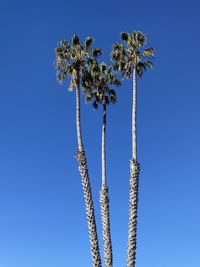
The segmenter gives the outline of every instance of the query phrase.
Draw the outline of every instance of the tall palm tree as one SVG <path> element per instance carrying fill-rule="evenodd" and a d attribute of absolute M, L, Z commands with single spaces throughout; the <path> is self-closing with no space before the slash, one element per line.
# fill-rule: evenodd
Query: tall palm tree
<path fill-rule="evenodd" d="M 120 86 L 121 82 L 113 73 L 112 67 L 108 66 L 103 62 L 99 65 L 96 60 L 91 60 L 88 71 L 85 75 L 85 80 L 83 77 L 83 86 L 85 89 L 86 97 L 86 101 L 93 101 L 93 106 L 96 110 L 101 103 L 102 107 L 103 120 L 102 123 L 102 184 L 100 192 L 100 198 L 101 214 L 103 234 L 104 248 L 104 259 L 106 267 L 112 267 L 113 265 L 112 246 L 110 228 L 109 202 L 109 199 L 106 172 L 106 116 L 107 104 L 116 102 L 116 94 L 114 90 L 109 87 Z"/>
<path fill-rule="evenodd" d="M 134 31 L 133 33 L 121 32 L 121 39 L 125 45 L 119 43 L 115 43 L 112 50 L 111 57 L 114 62 L 114 69 L 121 72 L 123 77 L 128 78 L 132 77 L 133 81 L 133 95 L 132 118 L 132 158 L 130 161 L 130 186 L 129 209 L 129 223 L 128 240 L 127 263 L 127 267 L 135 267 L 136 256 L 137 226 L 138 200 L 138 196 L 139 174 L 140 168 L 139 164 L 137 160 L 137 129 L 136 125 L 137 117 L 137 78 L 138 76 L 142 78 L 144 70 L 153 66 L 151 59 L 154 55 L 154 49 L 151 47 L 143 49 L 147 42 L 147 38 L 142 32 L 138 31 Z"/>
<path fill-rule="evenodd" d="M 79 168 L 80 174 L 82 178 L 82 183 L 85 201 L 86 209 L 87 220 L 89 233 L 92 261 L 94 267 L 101 267 L 101 261 L 99 249 L 97 231 L 96 227 L 95 214 L 90 183 L 87 166 L 86 157 L 83 144 L 82 137 L 81 129 L 80 108 L 80 92 L 82 79 L 83 75 L 87 68 L 88 60 L 91 60 L 93 58 L 97 58 L 101 53 L 100 48 L 92 49 L 93 40 L 90 36 L 86 38 L 84 44 L 81 44 L 79 39 L 77 35 L 74 35 L 72 38 L 71 44 L 66 40 L 61 41 L 58 46 L 55 50 L 56 56 L 56 63 L 55 61 L 57 79 L 61 82 L 66 78 L 70 77 L 70 83 L 69 90 L 72 91 L 74 87 L 76 91 L 76 118 L 77 138 L 78 146 L 77 157 Z"/>

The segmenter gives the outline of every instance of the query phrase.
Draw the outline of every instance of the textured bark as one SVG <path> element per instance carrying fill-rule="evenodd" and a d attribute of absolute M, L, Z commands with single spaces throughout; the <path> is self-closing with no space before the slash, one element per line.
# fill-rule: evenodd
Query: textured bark
<path fill-rule="evenodd" d="M 84 195 L 86 210 L 87 219 L 89 236 L 93 267 L 101 267 L 101 261 L 99 248 L 95 217 L 94 205 L 93 204 L 92 193 L 90 183 L 87 166 L 87 163 L 82 141 L 81 125 L 80 100 L 80 77 L 81 76 L 77 75 L 76 80 L 76 117 L 77 137 L 78 147 L 77 158 L 79 166 L 79 170 L 82 178 L 82 183 Z"/>
<path fill-rule="evenodd" d="M 106 185 L 106 103 L 103 103 L 103 114 L 102 135 L 102 187 L 100 191 L 100 198 L 101 216 L 103 233 L 104 251 L 104 255 L 105 267 L 113 267 L 112 246 L 111 240 L 110 225 L 109 206 L 109 202 L 108 189 Z"/>
<path fill-rule="evenodd" d="M 104 249 L 104 253 L 105 267 L 112 267 L 113 265 L 112 246 L 111 240 L 110 225 L 109 206 L 108 188 L 105 186 L 101 188 L 100 194 L 100 198 L 101 214 L 103 233 Z"/>
<path fill-rule="evenodd" d="M 127 267 L 135 267 L 136 255 L 137 235 L 137 219 L 138 203 L 138 199 L 139 179 L 139 175 L 140 167 L 138 162 L 134 159 L 130 160 L 130 187 L 129 208 L 129 220 L 128 241 L 128 248 L 127 263 Z"/>
<path fill-rule="evenodd" d="M 137 217 L 138 201 L 138 197 L 139 175 L 139 164 L 137 161 L 137 129 L 136 125 L 137 117 L 137 75 L 135 67 L 133 69 L 133 97 L 132 118 L 132 159 L 130 162 L 130 186 L 129 207 L 129 221 L 128 240 L 127 261 L 127 267 L 135 267 L 136 256 L 137 236 Z"/>
<path fill-rule="evenodd" d="M 101 267 L 101 261 L 99 249 L 97 231 L 96 226 L 95 215 L 94 206 L 93 202 L 91 189 L 88 172 L 87 168 L 87 164 L 84 150 L 82 150 L 77 152 L 77 158 L 79 166 L 79 170 L 82 178 L 82 183 L 86 208 L 86 212 L 87 218 L 88 227 L 90 243 L 93 267 Z"/>

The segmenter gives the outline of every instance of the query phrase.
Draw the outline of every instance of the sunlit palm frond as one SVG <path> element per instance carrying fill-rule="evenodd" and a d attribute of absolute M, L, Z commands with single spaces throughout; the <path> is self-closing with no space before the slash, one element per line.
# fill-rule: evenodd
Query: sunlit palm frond
<path fill-rule="evenodd" d="M 85 39 L 84 46 L 84 47 L 87 52 L 92 46 L 93 42 L 93 38 L 92 37 L 88 37 Z"/>
<path fill-rule="evenodd" d="M 144 57 L 153 57 L 154 55 L 154 49 L 151 47 L 148 48 L 141 52 L 141 56 Z"/>
<path fill-rule="evenodd" d="M 147 38 L 145 34 L 144 34 L 140 31 L 135 31 L 130 35 L 132 36 L 132 40 L 134 44 L 137 48 L 143 47 L 146 43 L 147 42 Z"/>
<path fill-rule="evenodd" d="M 72 44 L 73 46 L 77 46 L 80 45 L 80 41 L 78 36 L 77 35 L 73 35 L 72 40 Z"/>
<path fill-rule="evenodd" d="M 100 71 L 103 75 L 106 71 L 107 69 L 107 66 L 105 62 L 102 62 L 100 65 Z"/>

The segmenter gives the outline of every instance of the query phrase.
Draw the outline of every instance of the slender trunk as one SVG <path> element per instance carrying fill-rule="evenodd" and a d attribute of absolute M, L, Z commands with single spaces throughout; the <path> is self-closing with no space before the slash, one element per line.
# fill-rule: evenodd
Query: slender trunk
<path fill-rule="evenodd" d="M 80 79 L 81 78 L 77 77 L 76 86 L 76 124 L 77 134 L 78 150 L 81 151 L 83 150 L 82 136 L 81 127 L 80 110 Z"/>
<path fill-rule="evenodd" d="M 137 77 L 136 70 L 134 67 L 133 72 L 133 99 L 132 116 L 132 160 L 133 158 L 136 162 L 137 160 L 137 130 L 136 126 L 137 120 Z"/>
<path fill-rule="evenodd" d="M 102 187 L 106 186 L 106 105 L 107 104 L 103 103 L 103 116 L 102 133 Z"/>
<path fill-rule="evenodd" d="M 129 221 L 128 240 L 127 267 L 135 267 L 136 256 L 137 234 L 137 223 L 138 203 L 138 199 L 139 179 L 139 175 L 140 167 L 138 162 L 137 161 L 137 141 L 136 128 L 137 102 L 137 76 L 135 68 L 134 67 L 133 74 L 133 99 L 132 120 L 132 158 L 130 161 L 130 186 L 129 207 Z"/>
<path fill-rule="evenodd" d="M 103 233 L 104 249 L 104 253 L 105 267 L 111 267 L 113 266 L 112 247 L 111 239 L 110 226 L 109 203 L 108 188 L 106 184 L 106 105 L 107 104 L 103 103 L 103 115 L 102 136 L 102 187 L 100 191 L 100 199 L 101 213 L 102 223 Z"/>
<path fill-rule="evenodd" d="M 101 267 L 101 261 L 99 249 L 97 231 L 96 227 L 95 214 L 91 188 L 90 183 L 87 166 L 87 163 L 84 149 L 82 141 L 81 127 L 80 118 L 80 81 L 78 76 L 77 80 L 76 89 L 76 115 L 77 135 L 78 145 L 77 158 L 79 167 L 79 171 L 82 178 L 82 183 L 84 195 L 86 210 L 87 219 L 89 236 L 93 267 Z"/>

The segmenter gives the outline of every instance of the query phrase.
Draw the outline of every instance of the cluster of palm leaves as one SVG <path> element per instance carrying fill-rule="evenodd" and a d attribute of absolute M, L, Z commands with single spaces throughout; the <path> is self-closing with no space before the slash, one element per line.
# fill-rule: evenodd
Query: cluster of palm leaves
<path fill-rule="evenodd" d="M 100 267 L 102 266 L 99 248 L 94 208 L 85 152 L 83 144 L 81 128 L 80 92 L 81 88 L 85 96 L 86 101 L 91 101 L 94 108 L 97 109 L 100 104 L 102 107 L 102 184 L 100 192 L 100 201 L 104 247 L 104 259 L 106 267 L 113 267 L 113 262 L 112 245 L 111 241 L 110 224 L 109 198 L 106 178 L 106 139 L 107 105 L 111 103 L 116 103 L 117 98 L 115 88 L 120 86 L 124 78 L 133 78 L 133 101 L 132 124 L 132 158 L 130 161 L 130 189 L 129 212 L 129 223 L 128 244 L 127 267 L 135 267 L 136 247 L 137 219 L 138 191 L 139 179 L 139 164 L 137 160 L 136 108 L 137 76 L 142 77 L 143 73 L 148 67 L 152 69 L 152 63 L 150 59 L 154 56 L 154 49 L 151 47 L 144 49 L 142 48 L 146 45 L 147 39 L 145 35 L 139 31 L 135 31 L 130 34 L 125 32 L 121 33 L 121 39 L 123 43 L 115 43 L 111 53 L 112 65 L 108 65 L 104 62 L 99 62 L 99 57 L 102 53 L 101 48 L 93 48 L 93 37 L 87 37 L 82 45 L 79 37 L 74 35 L 70 43 L 66 40 L 61 41 L 55 50 L 56 56 L 56 60 L 55 65 L 57 78 L 59 82 L 63 82 L 66 78 L 70 77 L 69 90 L 72 91 L 75 87 L 76 93 L 76 117 L 77 139 L 78 144 L 77 159 L 82 180 L 83 190 L 85 201 L 90 243 L 92 259 L 92 263 L 94 267 Z M 118 73 L 121 73 L 121 79 Z"/>

